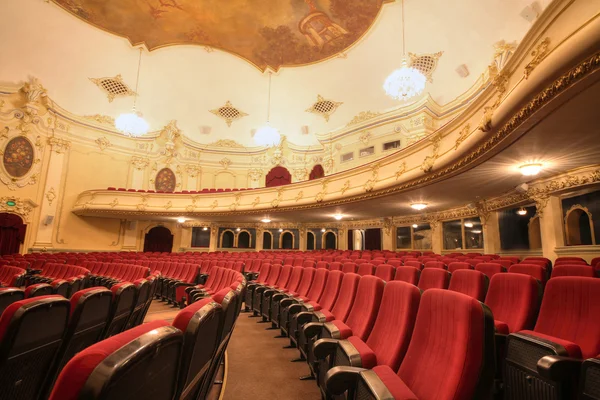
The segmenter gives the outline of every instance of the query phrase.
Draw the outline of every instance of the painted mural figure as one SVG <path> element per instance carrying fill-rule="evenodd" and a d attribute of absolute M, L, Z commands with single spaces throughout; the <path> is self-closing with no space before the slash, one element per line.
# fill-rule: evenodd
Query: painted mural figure
<path fill-rule="evenodd" d="M 30 142 L 25 137 L 17 137 L 10 140 L 4 149 L 3 162 L 4 167 L 9 175 L 16 178 L 22 177 L 28 173 L 33 165 L 34 151 Z"/>

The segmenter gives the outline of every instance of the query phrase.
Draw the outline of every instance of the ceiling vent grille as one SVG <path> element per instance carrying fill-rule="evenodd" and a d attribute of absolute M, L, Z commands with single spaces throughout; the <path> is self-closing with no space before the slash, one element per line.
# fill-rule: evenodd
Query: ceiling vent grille
<path fill-rule="evenodd" d="M 436 70 L 439 59 L 443 53 L 442 51 L 436 53 L 430 54 L 422 54 L 418 55 L 413 53 L 409 53 L 411 60 L 411 66 L 416 69 L 420 71 L 427 78 L 428 82 L 432 82 L 432 73 Z"/>
<path fill-rule="evenodd" d="M 114 77 L 88 78 L 96 85 L 107 95 L 109 102 L 111 102 L 117 97 L 122 97 L 131 96 L 135 95 L 135 92 L 129 88 L 128 84 L 125 84 L 120 74 Z"/>
<path fill-rule="evenodd" d="M 323 98 L 321 95 L 318 95 L 317 100 L 310 108 L 305 111 L 310 112 L 321 116 L 327 121 L 329 121 L 329 117 L 333 114 L 342 103 L 343 102 L 335 102 L 335 101 Z"/>
<path fill-rule="evenodd" d="M 241 118 L 248 115 L 248 114 L 234 107 L 230 101 L 227 101 L 224 105 L 216 109 L 210 110 L 210 112 L 217 116 L 221 118 L 226 122 L 228 126 L 231 126 L 232 122 Z"/>

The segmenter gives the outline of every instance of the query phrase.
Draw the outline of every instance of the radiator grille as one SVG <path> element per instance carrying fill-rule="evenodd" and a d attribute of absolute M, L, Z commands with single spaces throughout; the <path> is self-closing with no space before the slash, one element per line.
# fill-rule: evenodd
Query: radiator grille
<path fill-rule="evenodd" d="M 588 367 L 585 374 L 585 379 L 584 394 L 585 394 L 593 398 L 600 399 L 600 366 Z"/>
<path fill-rule="evenodd" d="M 356 392 L 356 399 L 359 400 L 372 400 L 375 398 L 371 393 L 370 389 L 369 388 L 362 379 L 359 379 Z"/>
<path fill-rule="evenodd" d="M 551 355 L 554 353 L 550 350 L 516 338 L 510 338 L 507 353 L 507 359 L 520 366 L 529 370 L 533 373 L 537 373 L 537 361 L 547 355 Z"/>

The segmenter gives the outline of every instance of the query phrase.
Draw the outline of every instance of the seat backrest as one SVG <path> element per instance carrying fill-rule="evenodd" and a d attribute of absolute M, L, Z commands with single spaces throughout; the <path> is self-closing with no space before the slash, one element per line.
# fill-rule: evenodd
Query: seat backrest
<path fill-rule="evenodd" d="M 290 275 L 290 277 L 286 286 L 287 291 L 296 291 L 299 285 L 302 278 L 303 271 L 303 267 L 292 267 L 292 271 Z"/>
<path fill-rule="evenodd" d="M 380 306 L 375 323 L 366 343 L 376 356 L 378 365 L 387 365 L 395 371 L 397 371 L 404 357 L 411 338 L 422 292 L 415 286 L 402 281 L 393 281 L 386 284 Z"/>
<path fill-rule="evenodd" d="M 355 299 L 351 310 L 345 322 L 352 330 L 352 334 L 366 341 L 374 325 L 380 305 L 385 285 L 383 280 L 372 275 L 368 275 L 361 278 L 358 285 Z"/>
<path fill-rule="evenodd" d="M 512 273 L 507 273 L 503 274 L 496 274 L 490 281 L 488 292 L 486 296 L 485 303 L 491 309 L 496 321 L 496 327 L 499 333 L 508 334 L 533 327 L 539 307 L 541 295 L 541 285 L 537 280 L 529 275 Z"/>
<path fill-rule="evenodd" d="M 489 279 L 483 272 L 467 269 L 456 270 L 453 274 L 450 281 L 449 290 L 465 294 L 482 302 L 485 300 L 489 283 Z"/>
<path fill-rule="evenodd" d="M 506 269 L 500 264 L 492 262 L 484 262 L 482 263 L 478 263 L 475 267 L 475 269 L 487 275 L 490 279 L 496 274 L 506 272 Z"/>
<path fill-rule="evenodd" d="M 319 269 L 329 269 L 329 263 L 325 261 L 320 261 L 316 263 L 316 268 Z"/>
<path fill-rule="evenodd" d="M 286 287 L 287 284 L 290 278 L 293 267 L 288 265 L 283 265 L 281 269 L 279 276 L 276 282 L 275 281 L 275 286 L 279 287 L 280 288 Z"/>
<path fill-rule="evenodd" d="M 179 312 L 173 321 L 172 325 L 184 333 L 183 348 L 180 365 L 178 392 L 177 398 L 187 399 L 196 397 L 220 340 L 223 327 L 223 308 L 211 298 L 205 298 L 190 305 Z"/>
<path fill-rule="evenodd" d="M 112 286 L 111 290 L 113 298 L 112 299 L 111 310 L 109 320 L 104 333 L 104 338 L 108 338 L 122 332 L 125 329 L 133 310 L 135 304 L 136 294 L 135 286 L 131 283 L 125 282 Z"/>
<path fill-rule="evenodd" d="M 23 290 L 15 288 L 4 287 L 6 288 L 0 288 L 0 315 L 2 315 L 3 311 L 11 304 L 17 301 L 23 300 L 25 298 L 25 294 Z"/>
<path fill-rule="evenodd" d="M 447 289 L 449 285 L 451 274 L 447 271 L 443 269 L 433 268 L 429 268 L 421 271 L 421 274 L 419 280 L 418 287 L 424 291 L 435 288 L 438 289 Z"/>
<path fill-rule="evenodd" d="M 334 315 L 335 319 L 345 321 L 351 309 L 355 299 L 356 292 L 360 279 L 360 275 L 352 273 L 346 273 L 343 278 L 341 284 L 338 296 L 333 307 L 330 311 Z"/>
<path fill-rule="evenodd" d="M 356 272 L 357 273 L 362 276 L 373 275 L 374 273 L 375 268 L 373 264 L 371 263 L 363 263 L 358 266 L 358 268 Z"/>
<path fill-rule="evenodd" d="M 387 264 L 391 265 L 397 268 L 398 267 L 402 266 L 402 260 L 398 259 L 388 259 Z"/>
<path fill-rule="evenodd" d="M 585 265 L 559 264 L 555 264 L 551 274 L 551 278 L 563 276 L 571 276 L 594 277 L 595 275 L 595 271 L 591 266 Z"/>
<path fill-rule="evenodd" d="M 581 358 L 588 358 L 598 355 L 600 351 L 600 300 L 600 279 L 594 278 L 569 276 L 553 278 L 548 281 L 536 325 L 534 331 L 539 333 L 556 337 L 577 344 L 581 350 Z"/>
<path fill-rule="evenodd" d="M 406 282 L 412 284 L 416 286 L 419 282 L 420 276 L 421 271 L 414 267 L 406 266 L 402 266 L 397 268 L 395 273 L 394 280 Z"/>
<path fill-rule="evenodd" d="M 6 308 L 0 317 L 0 396 L 4 399 L 18 399 L 29 400 L 38 399 L 43 390 L 44 385 L 63 340 L 69 317 L 69 301 L 60 296 L 51 295 L 21 300 L 13 303 Z"/>
<path fill-rule="evenodd" d="M 333 307 L 338 296 L 341 284 L 344 274 L 340 271 L 329 271 L 326 284 L 323 290 L 322 296 L 319 300 L 319 305 L 324 309 L 330 311 Z"/>
<path fill-rule="evenodd" d="M 405 357 L 397 374 L 419 400 L 483 399 L 489 397 L 494 375 L 494 327 L 492 314 L 486 306 L 473 298 L 453 291 L 433 289 L 422 294 L 412 338 Z M 434 376 L 444 377 L 431 384 Z"/>
<path fill-rule="evenodd" d="M 393 279 L 395 270 L 394 266 L 387 264 L 380 264 L 375 267 L 375 271 L 374 275 L 387 282 L 391 281 Z"/>
<path fill-rule="evenodd" d="M 345 273 L 356 273 L 358 268 L 357 264 L 353 262 L 347 262 L 343 264 L 341 270 Z"/>
<path fill-rule="evenodd" d="M 303 272 L 301 280 L 296 292 L 300 296 L 306 296 L 310 289 L 315 275 L 315 268 L 305 268 Z"/>
<path fill-rule="evenodd" d="M 74 293 L 70 300 L 70 319 L 66 334 L 54 367 L 52 371 L 52 381 L 49 383 L 53 383 L 58 373 L 75 354 L 101 340 L 109 318 L 112 296 L 111 290 L 101 287 L 92 287 Z"/>
<path fill-rule="evenodd" d="M 449 272 L 453 273 L 457 270 L 464 269 L 472 269 L 472 267 L 469 263 L 456 261 L 448 263 L 448 270 Z"/>
<path fill-rule="evenodd" d="M 448 267 L 444 262 L 438 261 L 428 261 L 424 263 L 424 268 L 431 268 L 448 269 Z"/>
<path fill-rule="evenodd" d="M 65 367 L 60 374 L 50 396 L 50 400 L 75 400 L 83 398 L 110 399 L 131 399 L 135 398 L 172 399 L 176 393 L 180 357 L 183 341 L 183 333 L 163 320 L 157 320 L 131 329 L 91 346 L 77 354 Z M 143 385 L 138 384 L 143 381 Z"/>
<path fill-rule="evenodd" d="M 510 266 L 508 272 L 529 275 L 541 282 L 545 285 L 547 278 L 547 273 L 545 268 L 540 265 L 534 264 L 515 264 Z"/>
<path fill-rule="evenodd" d="M 329 272 L 329 270 L 325 269 L 316 269 L 315 272 L 312 284 L 309 291 L 306 296 L 309 299 L 313 301 L 318 301 L 323 293 L 326 283 Z"/>
<path fill-rule="evenodd" d="M 329 268 L 331 271 L 338 270 L 342 271 L 342 263 L 340 262 L 334 261 L 336 262 L 330 262 L 329 264 Z"/>
<path fill-rule="evenodd" d="M 408 266 L 416 268 L 419 270 L 422 270 L 423 268 L 423 264 L 419 261 L 415 259 L 409 259 L 404 261 L 404 266 Z"/>

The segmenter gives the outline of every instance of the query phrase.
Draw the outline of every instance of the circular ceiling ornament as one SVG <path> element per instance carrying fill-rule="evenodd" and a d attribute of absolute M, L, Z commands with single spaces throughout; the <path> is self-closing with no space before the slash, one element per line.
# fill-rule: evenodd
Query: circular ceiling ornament
<path fill-rule="evenodd" d="M 304 0 L 269 2 L 249 2 L 242 0 L 232 0 L 224 2 L 220 0 L 120 0 L 117 13 L 100 0 L 51 0 L 66 10 L 81 19 L 104 30 L 128 39 L 132 45 L 144 44 L 150 50 L 172 45 L 196 45 L 223 50 L 243 58 L 263 71 L 270 67 L 276 71 L 283 66 L 295 66 L 315 63 L 342 54 L 362 37 L 374 23 L 384 4 L 393 0 Z"/>

